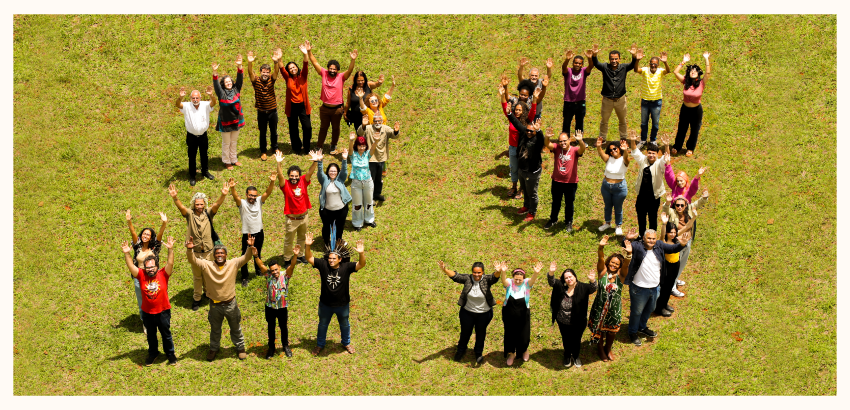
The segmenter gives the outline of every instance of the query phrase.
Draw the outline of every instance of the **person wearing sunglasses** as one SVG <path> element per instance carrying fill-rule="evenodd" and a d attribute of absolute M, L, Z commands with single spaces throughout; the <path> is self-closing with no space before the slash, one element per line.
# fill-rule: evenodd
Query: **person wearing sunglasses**
<path fill-rule="evenodd" d="M 618 142 L 606 142 L 604 136 L 598 136 L 596 143 L 597 153 L 606 164 L 601 188 L 604 204 L 604 212 L 605 223 L 597 229 L 601 232 L 603 232 L 611 228 L 611 214 L 612 208 L 614 209 L 616 224 L 616 235 L 623 235 L 622 229 L 623 217 L 622 205 L 628 193 L 628 188 L 625 181 L 625 175 L 629 162 L 629 157 L 623 154 L 628 148 L 626 141 L 622 140 Z M 603 146 L 608 147 L 603 151 Z"/>
<path fill-rule="evenodd" d="M 696 210 L 704 205 L 709 195 L 708 190 L 704 190 L 702 196 L 690 204 L 683 196 L 676 197 L 674 201 L 671 195 L 667 195 L 667 200 L 662 207 L 662 212 L 668 216 L 670 222 L 676 224 L 679 230 L 682 231 L 691 219 L 696 217 Z M 696 227 L 695 223 L 691 229 L 691 236 L 686 248 L 680 253 L 678 272 L 675 273 L 676 279 L 674 287 L 670 294 L 677 297 L 683 297 L 686 295 L 677 289 L 678 286 L 684 286 L 686 282 L 678 280 L 686 264 L 692 247 L 692 243 L 696 236 Z"/>
<path fill-rule="evenodd" d="M 553 227 L 557 221 L 561 206 L 561 200 L 564 199 L 565 217 L 565 233 L 573 232 L 572 226 L 574 209 L 574 202 L 578 179 L 577 168 L 578 160 L 583 154 L 587 147 L 583 140 L 581 129 L 577 129 L 574 136 L 570 136 L 567 132 L 563 132 L 559 135 L 557 143 L 546 141 L 549 151 L 553 154 L 554 162 L 551 191 L 552 195 L 552 207 L 549 220 L 543 227 L 548 230 Z M 550 134 L 546 137 L 551 137 L 551 130 Z"/>

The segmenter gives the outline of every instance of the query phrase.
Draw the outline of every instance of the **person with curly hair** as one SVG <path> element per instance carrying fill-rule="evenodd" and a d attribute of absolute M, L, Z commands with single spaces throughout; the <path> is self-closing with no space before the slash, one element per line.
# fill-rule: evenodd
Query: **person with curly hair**
<path fill-rule="evenodd" d="M 681 63 L 677 65 L 674 73 L 679 81 L 684 85 L 683 94 L 683 103 L 681 107 L 675 143 L 671 151 L 674 156 L 681 150 L 689 127 L 691 132 L 686 146 L 687 150 L 685 156 L 691 157 L 696 147 L 702 123 L 703 113 L 701 98 L 705 88 L 705 84 L 711 73 L 709 59 L 710 53 L 705 51 L 703 55 L 706 65 L 706 69 L 704 78 L 702 69 L 696 64 L 687 65 L 685 69 L 685 75 L 680 74 L 681 68 L 690 61 L 690 54 L 685 54 Z"/>
<path fill-rule="evenodd" d="M 614 340 L 620 328 L 622 319 L 622 291 L 631 258 L 631 248 L 624 249 L 625 257 L 619 253 L 613 253 L 606 258 L 604 248 L 608 243 L 609 236 L 605 235 L 599 243 L 597 254 L 597 264 L 596 269 L 598 278 L 596 282 L 597 292 L 590 311 L 588 326 L 591 333 L 591 342 L 597 344 L 597 354 L 603 362 L 613 361 L 614 357 L 611 352 Z"/>

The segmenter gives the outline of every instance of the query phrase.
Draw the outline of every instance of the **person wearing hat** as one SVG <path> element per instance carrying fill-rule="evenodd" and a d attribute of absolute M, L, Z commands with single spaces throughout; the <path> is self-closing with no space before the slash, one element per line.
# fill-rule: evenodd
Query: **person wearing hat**
<path fill-rule="evenodd" d="M 520 268 L 514 269 L 510 277 L 506 275 L 502 280 L 506 290 L 505 298 L 502 306 L 502 319 L 504 326 L 504 354 L 506 358 L 506 364 L 510 367 L 518 354 L 522 354 L 523 361 L 529 361 L 528 347 L 530 343 L 530 292 L 544 264 L 538 261 L 533 267 L 534 273 L 530 279 L 526 277 L 526 272 Z M 499 270 L 503 272 L 507 271 L 507 263 L 501 262 Z"/>

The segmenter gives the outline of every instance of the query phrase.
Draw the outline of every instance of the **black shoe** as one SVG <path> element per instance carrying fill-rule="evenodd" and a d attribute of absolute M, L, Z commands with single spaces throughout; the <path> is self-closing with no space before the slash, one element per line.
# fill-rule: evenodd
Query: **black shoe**
<path fill-rule="evenodd" d="M 145 365 L 148 366 L 152 365 L 156 358 L 158 357 L 159 353 L 160 352 L 157 352 L 153 354 L 149 354 L 145 360 Z"/>
<path fill-rule="evenodd" d="M 167 356 L 168 361 L 168 365 L 176 365 L 177 361 L 177 359 L 175 355 L 171 355 Z"/>
<path fill-rule="evenodd" d="M 243 288 L 247 287 L 248 285 L 248 280 L 246 279 L 242 279 L 242 280 L 241 284 Z"/>
<path fill-rule="evenodd" d="M 208 172 L 203 172 L 203 176 L 208 179 L 210 180 L 214 180 L 215 179 L 213 175 L 207 171 Z"/>
<path fill-rule="evenodd" d="M 193 299 L 192 306 L 192 310 L 195 311 L 199 310 L 200 304 L 202 302 L 198 301 L 194 301 Z"/>
<path fill-rule="evenodd" d="M 573 363 L 572 357 L 571 356 L 563 359 L 563 364 L 565 368 L 569 368 L 572 367 Z"/>
<path fill-rule="evenodd" d="M 653 337 L 653 338 L 658 336 L 658 333 L 651 330 L 648 327 L 643 329 L 638 331 L 638 332 L 643 334 L 649 337 Z"/>
<path fill-rule="evenodd" d="M 555 225 L 556 221 L 550 220 L 544 225 L 543 229 L 547 230 L 551 228 Z"/>
<path fill-rule="evenodd" d="M 196 180 L 194 178 L 190 178 L 189 180 L 190 186 L 193 186 L 193 188 L 196 184 Z"/>
<path fill-rule="evenodd" d="M 360 232 L 362 229 L 362 227 L 354 227 L 354 229 L 356 232 Z"/>
<path fill-rule="evenodd" d="M 285 345 L 284 348 L 284 352 L 286 356 L 286 357 L 291 358 L 293 354 L 289 346 L 287 345 Z"/>
<path fill-rule="evenodd" d="M 300 263 L 307 264 L 308 262 L 305 256 L 299 256 L 297 259 Z"/>
<path fill-rule="evenodd" d="M 374 198 L 374 200 L 378 201 L 383 201 L 381 202 L 385 201 L 385 197 L 382 195 L 380 195 Z"/>
<path fill-rule="evenodd" d="M 637 334 L 629 334 L 629 337 L 632 343 L 637 346 L 641 346 L 642 342 L 640 338 Z"/>
<path fill-rule="evenodd" d="M 372 228 L 376 228 L 376 223 L 374 222 L 370 223 L 366 223 L 366 225 L 372 227 Z"/>
<path fill-rule="evenodd" d="M 674 312 L 675 310 L 672 306 L 668 304 L 666 307 L 666 310 L 669 310 L 670 312 Z"/>
<path fill-rule="evenodd" d="M 291 260 L 288 260 L 283 263 L 283 268 L 284 270 L 290 266 L 291 262 Z"/>
<path fill-rule="evenodd" d="M 454 361 L 458 362 L 462 360 L 466 352 L 467 351 L 462 350 L 458 350 L 455 355 L 454 357 Z"/>
<path fill-rule="evenodd" d="M 672 316 L 672 312 L 667 309 L 662 309 L 659 315 L 663 317 L 670 317 Z"/>
<path fill-rule="evenodd" d="M 484 360 L 484 357 L 482 356 L 477 356 L 476 360 L 476 364 L 480 365 Z"/>
<path fill-rule="evenodd" d="M 275 347 L 273 346 L 269 346 L 265 356 L 266 359 L 270 359 L 275 355 L 276 351 Z"/>

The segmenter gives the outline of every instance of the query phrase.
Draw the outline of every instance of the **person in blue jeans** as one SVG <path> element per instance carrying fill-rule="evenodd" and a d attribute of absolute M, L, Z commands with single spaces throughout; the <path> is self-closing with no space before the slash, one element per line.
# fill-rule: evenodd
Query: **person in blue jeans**
<path fill-rule="evenodd" d="M 601 193 L 603 198 L 605 208 L 604 213 L 605 223 L 597 229 L 602 233 L 611 227 L 611 212 L 613 207 L 615 212 L 616 224 L 616 235 L 623 235 L 622 228 L 623 218 L 622 205 L 628 193 L 628 188 L 625 181 L 625 175 L 629 162 L 629 157 L 622 154 L 628 151 L 628 146 L 625 140 L 618 142 L 607 142 L 607 147 L 603 152 L 603 148 L 606 144 L 604 137 L 600 136 L 596 142 L 597 152 L 602 160 L 606 163 L 601 189 Z"/>
<path fill-rule="evenodd" d="M 319 322 L 318 326 L 316 347 L 312 350 L 312 355 L 316 356 L 322 352 L 325 346 L 327 330 L 333 315 L 336 314 L 341 333 L 341 343 L 349 354 L 354 354 L 356 349 L 351 345 L 349 315 L 350 311 L 350 296 L 349 289 L 350 275 L 366 266 L 364 243 L 362 239 L 357 241 L 355 249 L 359 255 L 359 262 L 342 262 L 351 255 L 347 245 L 344 241 L 335 239 L 335 228 L 331 233 L 332 240 L 327 242 L 326 251 L 325 258 L 319 259 L 313 257 L 311 249 L 313 242 L 313 233 L 307 232 L 305 239 L 305 257 L 308 263 L 319 271 L 321 287 L 320 299 L 318 307 Z"/>
<path fill-rule="evenodd" d="M 658 333 L 649 329 L 647 323 L 650 315 L 655 309 L 656 302 L 659 296 L 661 279 L 666 276 L 665 254 L 677 253 L 684 249 L 687 244 L 668 244 L 662 241 L 658 241 L 656 231 L 651 229 L 645 231 L 642 242 L 634 242 L 638 237 L 636 229 L 632 228 L 625 237 L 624 244 L 627 259 L 631 256 L 629 271 L 624 284 L 629 286 L 630 304 L 630 311 L 628 331 L 630 339 L 637 347 L 642 344 L 638 332 L 653 338 L 658 336 Z"/>
<path fill-rule="evenodd" d="M 670 71 L 667 62 L 667 52 L 662 52 L 660 57 L 652 57 L 648 66 L 640 68 L 638 63 L 635 64 L 634 71 L 642 75 L 641 84 L 641 141 L 638 145 L 638 149 L 646 143 L 649 130 L 648 122 L 651 116 L 652 122 L 652 126 L 650 138 L 651 142 L 655 143 L 659 127 L 660 111 L 662 107 L 662 85 L 663 77 Z M 643 51 L 639 49 L 636 55 L 637 59 L 643 59 Z M 664 68 L 659 68 L 660 62 L 664 62 Z"/>

